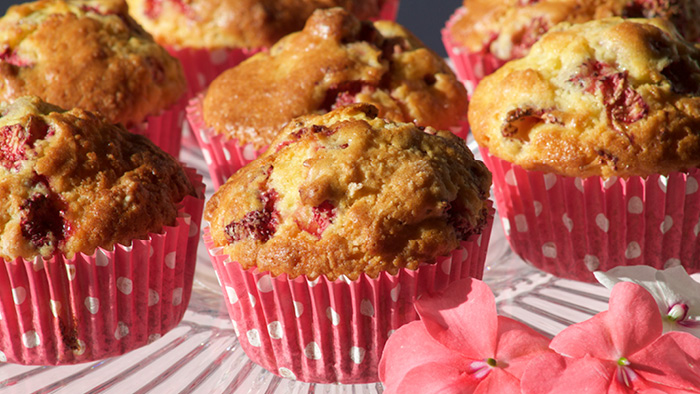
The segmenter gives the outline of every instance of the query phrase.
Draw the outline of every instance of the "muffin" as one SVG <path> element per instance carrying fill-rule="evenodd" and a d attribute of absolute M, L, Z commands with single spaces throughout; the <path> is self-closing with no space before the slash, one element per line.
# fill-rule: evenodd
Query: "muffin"
<path fill-rule="evenodd" d="M 386 338 L 399 326 L 417 318 L 412 302 L 422 293 L 438 291 L 459 278 L 482 276 L 493 211 L 488 200 L 490 175 L 483 164 L 475 160 L 463 141 L 449 132 L 418 128 L 413 123 L 396 123 L 377 117 L 377 109 L 369 104 L 356 104 L 323 114 L 298 117 L 285 127 L 266 153 L 236 172 L 213 196 L 204 210 L 211 232 L 205 231 L 205 238 L 243 349 L 251 359 L 275 374 L 304 381 L 354 383 L 377 381 L 377 366 Z"/>
<path fill-rule="evenodd" d="M 525 56 L 536 41 L 546 32 L 560 22 L 581 23 L 596 19 L 618 16 L 629 18 L 663 18 L 669 20 L 687 40 L 696 41 L 700 36 L 700 1 L 694 0 L 666 1 L 622 0 L 602 0 L 592 1 L 570 0 L 544 0 L 538 1 L 504 0 L 491 1 L 479 0 L 465 0 L 463 6 L 455 12 L 443 30 L 443 42 L 460 78 L 468 82 L 472 91 L 477 82 L 508 61 Z"/>
<path fill-rule="evenodd" d="M 494 174 L 494 195 L 511 245 L 518 254 L 535 266 L 561 277 L 594 282 L 593 270 L 606 271 L 619 265 L 647 265 L 660 269 L 682 264 L 690 273 L 700 269 L 700 245 L 697 241 L 700 198 L 698 191 L 700 156 L 700 49 L 683 40 L 669 23 L 658 19 L 630 19 L 610 18 L 577 25 L 561 24 L 541 38 L 524 58 L 510 62 L 483 80 L 474 93 L 469 114 L 473 134 L 481 147 L 485 162 Z"/>
<path fill-rule="evenodd" d="M 79 109 L 66 111 L 33 97 L 22 97 L 3 109 L 0 119 L 0 230 L 0 356 L 8 362 L 45 365 L 78 363 L 120 354 L 145 344 L 177 325 L 186 310 L 191 290 L 203 201 L 203 184 L 194 171 L 186 169 L 144 137 L 129 132 L 121 126 L 109 124 L 104 117 Z"/>
<path fill-rule="evenodd" d="M 267 52 L 259 54 L 220 75 L 209 87 L 203 99 L 191 101 L 187 116 L 208 162 L 215 185 L 220 185 L 235 171 L 265 150 L 280 129 L 297 116 L 324 113 L 339 106 L 357 102 L 371 103 L 379 109 L 379 116 L 402 122 L 414 122 L 418 125 L 452 130 L 464 137 L 468 129 L 464 125 L 468 104 L 466 91 L 445 62 L 404 28 L 393 22 L 361 22 L 342 8 L 315 11 L 302 31 L 283 38 Z"/>
<path fill-rule="evenodd" d="M 119 0 L 99 1 L 77 0 L 72 1 L 54 0 L 42 0 L 10 7 L 0 21 L 0 101 L 7 103 L 26 95 L 34 95 L 63 108 L 79 107 L 92 112 L 100 112 L 110 123 L 121 123 L 135 132 L 145 135 L 170 154 L 178 156 L 184 103 L 179 101 L 186 87 L 181 65 L 161 47 L 128 15 L 126 5 Z"/>
<path fill-rule="evenodd" d="M 302 29 L 307 18 L 318 8 L 343 7 L 362 19 L 395 19 L 398 4 L 398 0 L 250 0 L 230 0 L 222 1 L 202 0 L 185 2 L 172 0 L 127 0 L 132 16 L 163 45 L 167 47 L 171 53 L 182 61 L 186 72 L 191 96 L 202 90 L 219 74 L 257 52 L 268 48 L 285 35 Z"/>

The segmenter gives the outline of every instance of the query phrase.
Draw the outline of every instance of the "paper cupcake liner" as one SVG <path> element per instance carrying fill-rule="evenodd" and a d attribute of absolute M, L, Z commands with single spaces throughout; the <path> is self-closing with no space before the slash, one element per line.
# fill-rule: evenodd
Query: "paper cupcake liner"
<path fill-rule="evenodd" d="M 263 50 L 261 49 L 229 48 L 213 49 L 178 48 L 165 46 L 169 53 L 181 61 L 188 87 L 187 99 L 190 99 L 206 88 L 217 76 L 228 69 L 237 65 L 246 59 Z"/>
<path fill-rule="evenodd" d="M 400 326 L 418 319 L 413 303 L 421 294 L 441 291 L 452 282 L 467 277 L 482 278 L 493 215 L 481 235 L 474 237 L 448 256 L 440 257 L 436 263 L 423 265 L 417 270 L 402 269 L 395 275 L 384 273 L 374 279 L 364 275 L 353 281 L 341 279 L 332 282 L 323 277 L 310 281 L 302 276 L 291 280 L 285 275 L 273 277 L 268 273 L 261 273 L 255 269 L 245 270 L 222 253 L 222 248 L 214 248 L 207 228 L 204 237 L 225 298 L 227 307 L 242 348 L 253 361 L 275 374 L 283 377 L 307 382 L 352 384 L 378 382 L 377 369 L 386 340 Z"/>
<path fill-rule="evenodd" d="M 191 169 L 187 169 L 188 175 L 196 186 L 201 198 L 187 197 L 182 201 L 176 226 L 165 227 L 160 234 L 151 233 L 145 240 L 135 239 L 130 246 L 116 245 L 112 251 L 99 248 L 91 255 L 79 254 L 70 260 L 59 255 L 49 259 L 38 258 L 29 260 L 0 261 L 0 361 L 31 365 L 52 365 L 82 363 L 122 354 L 147 344 L 163 335 L 179 323 L 189 303 L 194 275 L 200 224 L 204 200 L 202 178 Z"/>
<path fill-rule="evenodd" d="M 398 13 L 399 4 L 399 0 L 385 0 L 385 1 L 380 10 L 377 20 L 386 20 L 395 21 Z"/>
<path fill-rule="evenodd" d="M 559 277 L 595 283 L 592 270 L 606 271 L 617 266 L 646 265 L 659 269 L 683 265 L 689 273 L 700 272 L 700 193 L 699 188 L 700 170 L 692 169 L 688 173 L 674 172 L 667 176 L 652 175 L 645 178 L 636 176 L 627 179 L 594 177 L 580 178 L 526 170 L 489 154 L 486 148 L 481 148 L 483 160 L 493 174 L 494 195 L 507 237 L 513 250 L 533 266 Z"/>
<path fill-rule="evenodd" d="M 130 132 L 143 135 L 148 138 L 164 151 L 178 159 L 181 146 L 182 131 L 185 115 L 185 109 L 187 102 L 184 98 L 170 108 L 159 115 L 148 117 L 145 122 L 129 129 Z"/>
<path fill-rule="evenodd" d="M 458 77 L 465 85 L 470 97 L 479 81 L 499 68 L 506 62 L 483 50 L 479 52 L 473 52 L 455 42 L 451 36 L 450 29 L 458 17 L 466 11 L 463 7 L 460 7 L 450 18 L 441 32 L 442 36 L 442 40 L 449 58 L 450 58 Z"/>
<path fill-rule="evenodd" d="M 262 154 L 267 148 L 258 150 L 251 144 L 240 146 L 237 139 L 231 139 L 221 134 L 216 134 L 213 129 L 206 126 L 203 119 L 202 112 L 203 95 L 201 94 L 191 100 L 187 108 L 187 119 L 193 134 L 202 152 L 215 188 L 218 189 L 236 171 Z"/>

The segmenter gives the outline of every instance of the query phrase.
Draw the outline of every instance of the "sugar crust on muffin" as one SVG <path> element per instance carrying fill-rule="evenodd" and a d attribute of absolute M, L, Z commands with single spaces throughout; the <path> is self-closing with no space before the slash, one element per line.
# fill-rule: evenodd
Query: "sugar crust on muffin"
<path fill-rule="evenodd" d="M 380 116 L 395 120 L 443 129 L 459 126 L 459 121 L 465 118 L 468 106 L 466 90 L 442 59 L 427 48 L 405 28 L 393 22 L 362 22 L 342 9 L 317 10 L 307 22 L 303 31 L 289 35 L 273 46 L 268 53 L 260 53 L 220 75 L 209 87 L 203 105 L 203 116 L 206 124 L 217 133 L 238 139 L 241 144 L 250 143 L 259 149 L 269 145 L 277 131 L 295 117 L 312 113 L 324 113 L 338 106 L 356 102 L 370 103 L 379 108 Z"/>
<path fill-rule="evenodd" d="M 369 19 L 378 15 L 385 0 L 206 0 L 192 1 L 170 0 L 127 0 L 132 16 L 162 44 L 178 47 L 203 48 L 211 49 L 224 48 L 254 48 L 269 47 L 285 35 L 301 29 L 309 16 L 318 8 L 343 7 L 362 19 Z"/>
<path fill-rule="evenodd" d="M 187 195 L 195 195 L 194 189 L 182 167 L 169 155 L 163 152 L 144 137 L 127 132 L 122 126 L 110 124 L 102 117 L 80 109 L 66 111 L 33 97 L 23 97 L 3 109 L 0 121 L 0 257 L 10 261 L 18 257 L 29 259 L 40 256 L 47 257 L 60 252 L 70 258 L 77 253 L 92 254 L 97 247 L 109 249 L 117 242 L 128 246 L 134 238 L 144 239 L 150 232 L 160 232 L 163 226 L 174 225 L 180 201 Z"/>
<path fill-rule="evenodd" d="M 460 242 L 481 231 L 487 220 L 487 205 L 491 176 L 483 163 L 476 161 L 463 140 L 446 131 L 423 130 L 410 123 L 396 123 L 377 117 L 376 108 L 368 104 L 355 104 L 322 115 L 297 118 L 284 129 L 265 154 L 237 172 L 216 192 L 206 206 L 205 217 L 210 223 L 213 242 L 245 268 L 255 267 L 276 275 L 285 273 L 292 277 L 304 275 L 311 279 L 323 274 L 332 281 L 342 275 L 354 280 L 363 272 L 373 277 L 384 271 L 394 273 L 401 268 L 416 269 L 421 263 L 429 262 L 458 248 Z"/>
<path fill-rule="evenodd" d="M 570 176 L 642 176 L 686 170 L 700 166 L 700 47 L 684 41 L 667 22 L 655 19 L 624 20 L 619 18 L 610 18 L 577 25 L 562 24 L 544 36 L 525 58 L 510 62 L 482 81 L 473 95 L 469 112 L 470 125 L 478 143 L 488 148 L 492 154 L 529 170 L 539 170 Z"/>
<path fill-rule="evenodd" d="M 486 0 L 465 0 L 462 9 L 450 28 L 451 36 L 455 42 L 463 46 L 472 52 L 488 52 L 500 59 L 507 60 L 524 56 L 532 45 L 547 31 L 560 22 L 579 23 L 591 20 L 617 16 L 633 18 L 650 18 L 659 17 L 669 19 L 688 40 L 697 40 L 700 36 L 700 0 L 661 1 L 655 0 Z"/>
<path fill-rule="evenodd" d="M 0 101 L 9 102 L 24 95 L 34 95 L 64 108 L 78 107 L 93 112 L 98 111 L 114 123 L 119 122 L 129 126 L 143 122 L 148 115 L 156 115 L 176 102 L 185 91 L 185 80 L 181 65 L 161 47 L 128 15 L 126 4 L 119 0 L 98 1 L 94 0 L 41 0 L 10 7 L 0 21 Z"/>

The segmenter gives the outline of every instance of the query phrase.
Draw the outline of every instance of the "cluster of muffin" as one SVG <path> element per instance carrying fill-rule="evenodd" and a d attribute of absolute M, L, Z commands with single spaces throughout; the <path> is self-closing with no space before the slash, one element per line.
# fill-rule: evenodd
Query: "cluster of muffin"
<path fill-rule="evenodd" d="M 399 24 L 381 19 L 396 14 L 396 0 L 179 2 L 175 1 L 126 1 L 44 0 L 11 8 L 0 21 L 0 93 L 3 106 L 0 122 L 0 262 L 0 360 L 29 364 L 62 364 L 88 361 L 123 353 L 156 339 L 179 322 L 189 301 L 202 214 L 210 224 L 203 234 L 241 345 L 251 359 L 279 376 L 314 382 L 374 382 L 384 343 L 395 329 L 417 318 L 412 302 L 423 293 L 439 293 L 450 283 L 465 277 L 482 278 L 494 211 L 489 200 L 492 177 L 495 201 L 513 250 L 535 266 L 562 277 L 592 281 L 591 271 L 641 263 L 659 268 L 682 264 L 692 273 L 700 267 L 700 47 L 687 41 L 699 38 L 697 2 L 662 3 L 635 1 L 466 1 L 442 32 L 459 79 L 445 62 Z M 216 192 L 204 208 L 202 178 L 177 162 L 185 103 L 188 123 L 204 155 Z M 470 125 L 485 163 L 476 160 L 465 142 Z M 469 106 L 464 84 L 476 86 Z M 620 17 L 661 16 L 666 19 L 624 19 Z"/>
<path fill-rule="evenodd" d="M 237 2 L 217 4 L 133 1 L 130 10 L 122 1 L 44 0 L 12 7 L 0 21 L 2 115 L 0 119 L 0 181 L 3 205 L 0 238 L 0 360 L 26 364 L 71 364 L 121 354 L 158 338 L 181 320 L 190 296 L 203 204 L 202 179 L 172 157 L 178 155 L 184 99 L 192 98 L 188 116 L 206 155 L 225 158 L 210 165 L 212 172 L 228 164 L 232 152 L 247 157 L 212 178 L 221 187 L 208 204 L 206 237 L 241 342 L 251 358 L 276 373 L 310 381 L 346 383 L 376 381 L 378 361 L 386 338 L 399 326 L 418 317 L 411 304 L 423 291 L 439 291 L 455 279 L 482 276 L 493 210 L 488 200 L 491 176 L 465 145 L 467 93 L 445 62 L 393 21 L 360 21 L 395 14 L 397 1 Z M 244 9 L 248 19 L 212 35 L 213 28 Z M 213 81 L 212 62 L 229 67 L 262 50 Z M 191 25 L 195 34 L 176 34 L 182 25 Z M 207 95 L 193 96 L 205 85 Z M 130 16 L 131 12 L 153 37 Z"/>

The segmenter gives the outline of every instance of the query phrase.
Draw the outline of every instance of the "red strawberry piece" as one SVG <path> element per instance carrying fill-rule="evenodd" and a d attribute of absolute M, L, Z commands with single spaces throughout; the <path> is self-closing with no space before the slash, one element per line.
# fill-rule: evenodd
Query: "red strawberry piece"
<path fill-rule="evenodd" d="M 32 149 L 36 140 L 44 138 L 53 134 L 53 130 L 49 131 L 48 126 L 42 121 L 32 118 L 29 122 L 27 128 L 20 124 L 9 125 L 0 128 L 0 164 L 7 169 L 18 169 L 21 161 L 27 159 L 27 148 Z"/>
<path fill-rule="evenodd" d="M 263 208 L 259 210 L 248 212 L 241 220 L 232 222 L 225 226 L 224 230 L 230 242 L 236 242 L 245 239 L 251 238 L 264 243 L 268 241 L 276 231 L 280 218 L 279 214 L 275 208 L 275 203 L 278 197 L 277 192 L 273 189 L 261 193 L 260 200 L 263 204 Z"/>
<path fill-rule="evenodd" d="M 69 227 L 63 217 L 66 210 L 66 205 L 59 196 L 50 190 L 48 186 L 48 182 L 45 178 L 37 176 L 36 183 L 44 185 L 49 190 L 48 194 L 38 193 L 34 193 L 29 199 L 24 201 L 20 207 L 22 217 L 20 223 L 22 235 L 38 248 L 49 244 L 56 246 L 58 242 L 63 241 L 69 231 Z"/>

